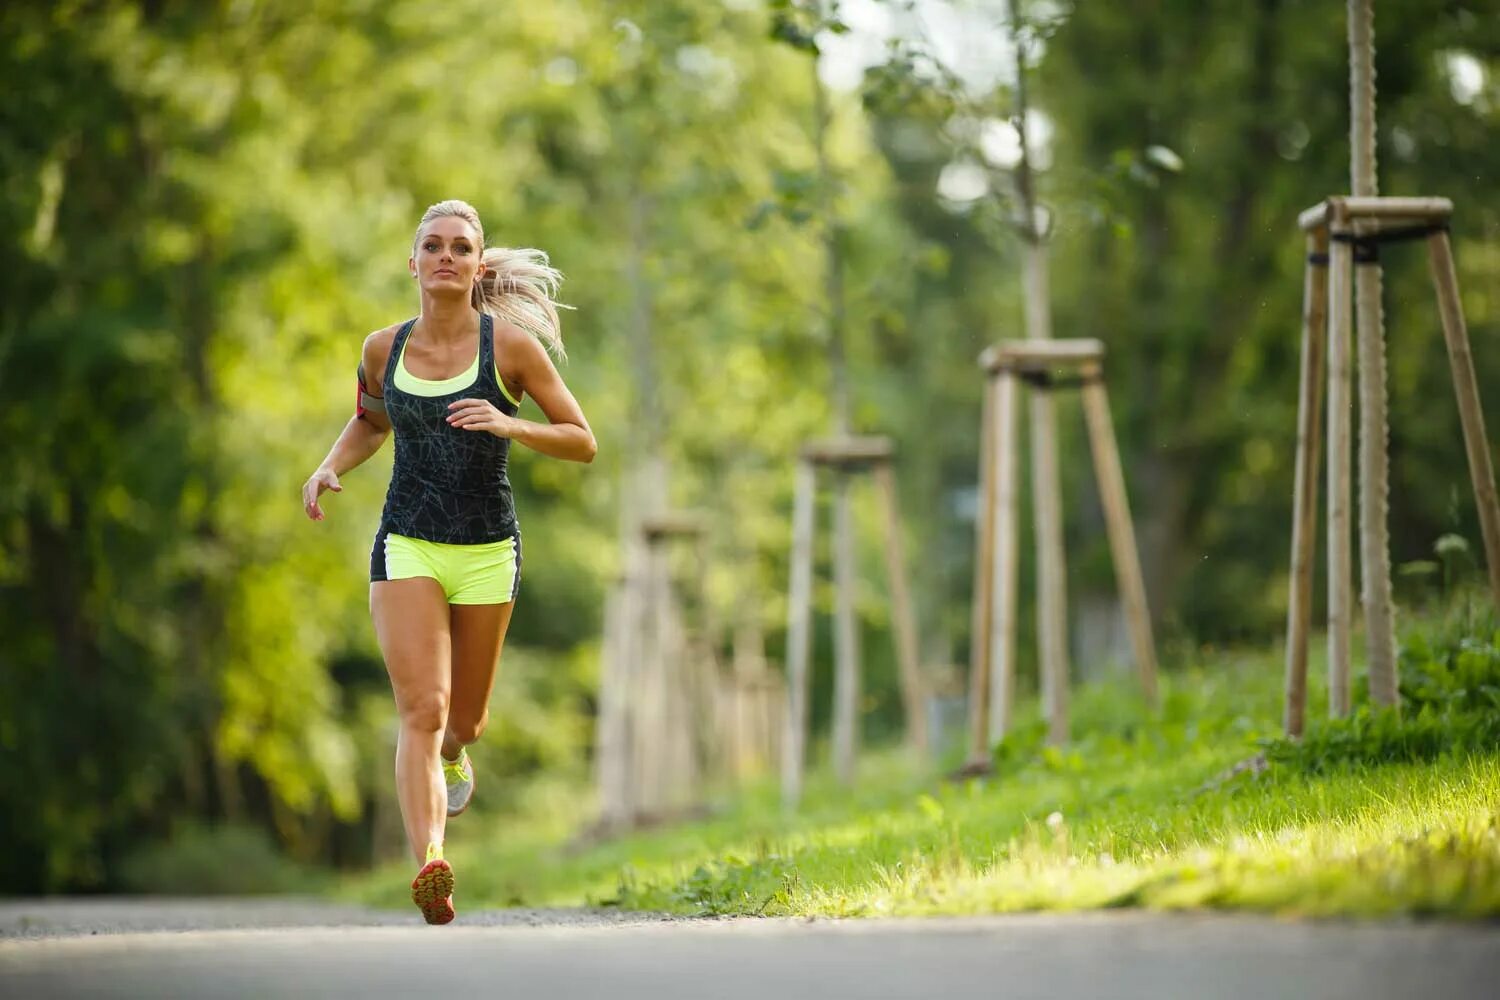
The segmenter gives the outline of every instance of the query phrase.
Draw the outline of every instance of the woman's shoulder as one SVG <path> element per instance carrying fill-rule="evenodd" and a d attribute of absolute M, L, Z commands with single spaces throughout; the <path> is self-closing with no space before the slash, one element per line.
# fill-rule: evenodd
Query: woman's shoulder
<path fill-rule="evenodd" d="M 374 331 L 367 335 L 364 342 L 365 349 L 376 348 L 389 350 L 401 328 L 405 325 L 404 320 Z"/>
<path fill-rule="evenodd" d="M 516 360 L 531 359 L 537 355 L 545 355 L 545 350 L 535 336 L 516 324 L 497 317 L 493 317 L 493 335 L 497 355 Z"/>
<path fill-rule="evenodd" d="M 362 359 L 366 362 L 377 360 L 382 360 L 387 357 L 398 333 L 404 323 L 398 322 L 381 329 L 374 331 L 367 335 L 363 343 L 362 352 Z"/>

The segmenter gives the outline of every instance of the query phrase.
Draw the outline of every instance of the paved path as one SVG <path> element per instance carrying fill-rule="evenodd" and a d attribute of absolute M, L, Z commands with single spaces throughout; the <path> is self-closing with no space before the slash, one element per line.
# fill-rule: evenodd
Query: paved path
<path fill-rule="evenodd" d="M 293 901 L 0 901 L 0 997 L 375 997 L 706 998 L 769 1000 L 896 998 L 1214 998 L 1487 998 L 1500 997 L 1500 925 L 1304 923 L 1238 916 L 1175 916 L 1129 913 L 881 921 L 683 920 L 581 911 L 495 911 L 467 914 L 446 929 L 414 925 L 410 915 Z"/>

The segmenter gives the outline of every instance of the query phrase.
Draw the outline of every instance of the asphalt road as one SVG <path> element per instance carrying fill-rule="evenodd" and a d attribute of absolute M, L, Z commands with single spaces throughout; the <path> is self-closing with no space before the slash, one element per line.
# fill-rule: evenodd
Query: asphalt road
<path fill-rule="evenodd" d="M 1500 925 L 1307 923 L 1251 917 L 1122 913 L 911 920 L 678 920 L 585 911 L 495 911 L 464 914 L 448 928 L 414 924 L 412 915 L 285 900 L 0 901 L 0 996 L 7 997 L 429 997 L 646 998 L 679 997 L 772 1000 L 859 998 L 1275 998 L 1500 998 Z"/>

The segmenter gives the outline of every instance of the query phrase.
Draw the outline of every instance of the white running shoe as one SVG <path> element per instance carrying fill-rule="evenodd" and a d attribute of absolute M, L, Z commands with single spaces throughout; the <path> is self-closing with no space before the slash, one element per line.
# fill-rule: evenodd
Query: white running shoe
<path fill-rule="evenodd" d="M 458 815 L 465 811 L 472 798 L 474 787 L 474 773 L 466 749 L 461 750 L 460 757 L 455 761 L 442 760 L 442 769 L 446 785 L 447 797 L 447 815 L 450 817 Z"/>

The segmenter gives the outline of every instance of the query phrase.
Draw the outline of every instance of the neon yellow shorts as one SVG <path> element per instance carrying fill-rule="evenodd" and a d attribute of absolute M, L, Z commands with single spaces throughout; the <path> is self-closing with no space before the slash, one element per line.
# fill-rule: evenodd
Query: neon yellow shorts
<path fill-rule="evenodd" d="M 469 544 L 438 543 L 381 531 L 376 536 L 371 558 L 371 582 L 425 577 L 433 579 L 441 585 L 450 604 L 471 605 L 508 603 L 516 597 L 520 580 L 521 547 L 519 534 L 493 543 Z"/>

